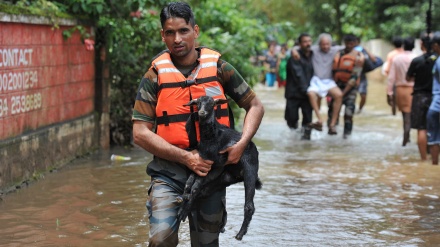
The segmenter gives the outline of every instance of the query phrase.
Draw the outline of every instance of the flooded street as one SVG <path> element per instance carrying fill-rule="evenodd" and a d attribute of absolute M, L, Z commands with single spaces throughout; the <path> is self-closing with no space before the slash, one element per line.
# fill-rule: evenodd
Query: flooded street
<path fill-rule="evenodd" d="M 400 113 L 393 117 L 385 99 L 385 85 L 378 81 L 370 81 L 368 99 L 364 111 L 354 117 L 353 135 L 345 141 L 342 137 L 342 127 L 338 125 L 338 136 L 328 136 L 326 126 L 322 132 L 312 132 L 312 141 L 301 141 L 299 131 L 289 129 L 284 120 L 284 89 L 270 90 L 259 87 L 255 88 L 266 109 L 265 118 L 254 140 L 260 150 L 260 177 L 263 183 L 263 189 L 257 192 L 255 198 L 256 211 L 247 233 L 241 242 L 233 239 L 242 224 L 244 196 L 242 183 L 229 187 L 227 196 L 228 220 L 225 233 L 221 234 L 220 246 L 382 246 L 440 246 L 440 167 L 431 165 L 429 161 L 420 162 L 416 142 L 416 130 L 411 130 L 411 141 L 406 147 L 402 147 L 402 118 Z M 7 196 L 0 203 L 0 246 L 145 246 L 148 239 L 148 221 L 145 203 L 149 179 L 144 171 L 151 156 L 140 149 L 115 148 L 76 161 L 54 173 L 47 174 L 42 180 Z M 180 229 L 180 246 L 189 246 L 189 231 L 186 221 Z M 132 157 L 131 161 L 110 161 L 111 153 Z M 323 100 L 322 113 L 325 117 L 326 106 Z"/>

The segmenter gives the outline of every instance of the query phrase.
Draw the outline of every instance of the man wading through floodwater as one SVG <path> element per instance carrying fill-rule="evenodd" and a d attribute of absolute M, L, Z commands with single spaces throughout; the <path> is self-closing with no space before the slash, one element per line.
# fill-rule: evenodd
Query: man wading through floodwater
<path fill-rule="evenodd" d="M 183 105 L 190 101 L 204 95 L 225 99 L 227 95 L 246 111 L 240 141 L 223 151 L 228 153 L 227 164 L 236 164 L 259 127 L 264 113 L 263 105 L 246 82 L 234 67 L 220 58 L 221 54 L 214 50 L 202 47 L 196 47 L 196 40 L 199 34 L 199 27 L 195 23 L 193 12 L 187 3 L 178 2 L 168 4 L 161 12 L 160 16 L 162 28 L 161 35 L 168 49 L 152 59 L 152 65 L 141 80 L 133 111 L 133 134 L 135 143 L 154 155 L 153 161 L 148 164 L 147 173 L 152 177 L 147 204 L 150 225 L 149 246 L 177 246 L 180 221 L 176 220 L 179 205 L 175 200 L 183 191 L 188 175 L 193 172 L 200 176 L 206 176 L 213 162 L 201 158 L 196 150 L 197 136 L 188 136 L 185 129 L 186 120 L 194 109 Z M 191 246 L 219 246 L 219 233 L 224 226 L 226 217 L 225 204 L 226 188 L 194 203 L 196 208 L 189 215 Z M 225 103 L 218 112 L 219 122 L 229 126 L 232 116 L 228 115 L 227 105 Z"/>

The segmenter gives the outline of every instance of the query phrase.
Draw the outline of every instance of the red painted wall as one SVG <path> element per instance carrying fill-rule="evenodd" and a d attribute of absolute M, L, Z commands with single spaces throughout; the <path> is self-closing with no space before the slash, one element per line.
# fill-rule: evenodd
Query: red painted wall
<path fill-rule="evenodd" d="M 37 25 L 17 23 L 8 23 L 2 22 L 0 28 L 0 140 L 14 137 L 26 132 L 50 125 L 80 117 L 93 112 L 94 108 L 94 80 L 95 76 L 94 51 L 87 51 L 78 32 L 74 33 L 70 39 L 63 39 L 62 32 L 70 27 L 61 27 L 55 30 L 49 25 Z"/>

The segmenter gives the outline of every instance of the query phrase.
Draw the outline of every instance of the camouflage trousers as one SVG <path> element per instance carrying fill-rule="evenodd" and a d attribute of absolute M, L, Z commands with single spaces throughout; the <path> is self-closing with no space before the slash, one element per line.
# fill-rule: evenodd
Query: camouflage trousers
<path fill-rule="evenodd" d="M 149 197 L 146 205 L 149 213 L 150 230 L 149 237 L 149 246 L 177 246 L 179 241 L 178 238 L 178 231 L 181 222 L 177 218 L 177 214 L 180 206 L 176 199 L 179 195 L 180 197 L 184 189 L 175 185 L 171 185 L 159 179 L 152 178 L 152 180 L 149 191 Z M 188 216 L 190 228 L 191 247 L 201 246 L 205 247 L 219 246 L 219 234 L 223 229 L 226 222 L 226 212 L 225 207 L 226 201 L 225 197 L 226 193 L 226 189 L 214 193 L 207 198 L 200 199 L 195 202 L 192 212 Z"/>
<path fill-rule="evenodd" d="M 342 105 L 345 106 L 344 113 L 344 135 L 351 135 L 351 134 L 353 127 L 353 118 L 355 111 L 356 106 L 357 90 L 356 88 L 352 88 L 346 95 L 345 94 L 342 100 Z M 331 118 L 333 109 L 332 104 L 333 104 L 333 100 L 332 100 L 329 105 L 328 116 L 328 126 L 331 121 Z M 344 86 L 338 85 L 342 92 L 344 90 Z"/>

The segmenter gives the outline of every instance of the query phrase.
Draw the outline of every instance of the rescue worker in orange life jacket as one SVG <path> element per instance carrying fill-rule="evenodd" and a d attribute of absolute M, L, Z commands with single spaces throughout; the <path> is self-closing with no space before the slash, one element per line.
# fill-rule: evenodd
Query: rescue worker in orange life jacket
<path fill-rule="evenodd" d="M 352 134 L 353 122 L 353 116 L 355 111 L 357 90 L 360 80 L 360 74 L 361 74 L 364 61 L 364 56 L 361 52 L 354 49 L 357 38 L 353 34 L 349 34 L 344 37 L 345 48 L 343 49 L 335 55 L 333 65 L 333 72 L 334 80 L 343 93 L 343 97 L 342 104 L 345 105 L 344 120 L 344 127 L 343 138 L 345 139 Z M 328 116 L 330 119 L 332 115 L 332 108 L 330 105 Z"/>
<path fill-rule="evenodd" d="M 168 49 L 152 59 L 152 65 L 141 80 L 132 114 L 134 142 L 141 147 L 155 156 L 147 167 L 147 173 L 152 177 L 148 194 L 147 207 L 149 214 L 150 229 L 149 246 L 175 246 L 179 243 L 178 234 L 180 223 L 177 219 L 178 206 L 176 200 L 183 190 L 189 174 L 193 172 L 200 176 L 205 176 L 211 169 L 212 161 L 202 159 L 196 150 L 197 140 L 187 135 L 184 124 L 190 115 L 198 109 L 182 105 L 205 94 L 217 98 L 223 98 L 227 95 L 246 111 L 240 141 L 223 151 L 228 154 L 227 164 L 233 165 L 238 162 L 245 148 L 258 129 L 264 114 L 263 105 L 247 83 L 234 67 L 220 58 L 221 54 L 213 49 L 196 47 L 196 40 L 199 34 L 199 27 L 195 22 L 194 15 L 190 6 L 183 2 L 172 2 L 163 8 L 160 15 L 161 25 L 161 36 Z M 226 216 L 225 203 L 226 190 L 224 189 L 196 202 L 197 207 L 189 216 L 191 244 L 195 246 L 219 246 L 219 234 L 225 223 Z M 228 118 L 225 106 L 219 112 L 220 121 L 227 124 Z"/>

